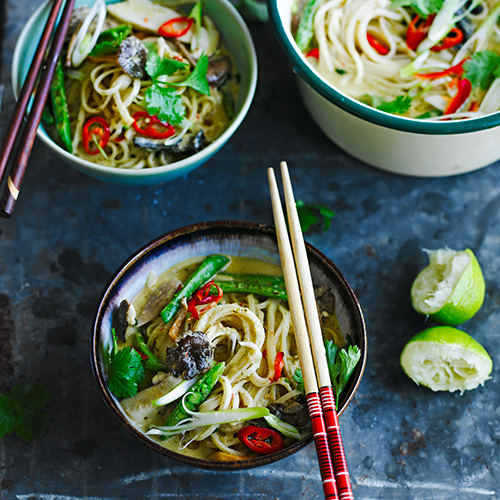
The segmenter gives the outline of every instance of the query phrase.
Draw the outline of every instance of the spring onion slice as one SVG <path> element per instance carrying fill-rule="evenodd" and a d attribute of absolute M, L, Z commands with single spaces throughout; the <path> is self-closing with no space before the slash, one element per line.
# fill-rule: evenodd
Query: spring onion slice
<path fill-rule="evenodd" d="M 157 399 L 152 401 L 151 404 L 158 407 L 160 406 L 164 406 L 176 400 L 185 395 L 198 380 L 199 380 L 200 376 L 197 376 L 190 380 L 184 380 L 181 382 L 170 391 L 166 394 Z"/>
<path fill-rule="evenodd" d="M 301 437 L 300 433 L 297 428 L 290 424 L 280 419 L 272 414 L 268 414 L 270 415 L 264 416 L 264 418 L 270 426 L 277 430 L 285 436 L 290 438 L 299 440 Z"/>
<path fill-rule="evenodd" d="M 149 435 L 159 435 L 165 438 L 171 437 L 179 433 L 181 433 L 202 427 L 213 425 L 219 425 L 266 417 L 270 414 L 269 410 L 263 407 L 243 408 L 232 410 L 224 410 L 204 412 L 193 412 L 189 410 L 184 405 L 184 408 L 190 416 L 174 426 L 154 426 L 145 433 Z"/>
<path fill-rule="evenodd" d="M 71 64 L 76 68 L 80 66 L 92 50 L 95 45 L 104 25 L 106 16 L 106 5 L 104 0 L 96 0 L 82 24 L 76 36 L 76 41 L 71 56 Z M 90 25 L 97 16 L 96 25 L 93 34 L 89 34 Z"/>

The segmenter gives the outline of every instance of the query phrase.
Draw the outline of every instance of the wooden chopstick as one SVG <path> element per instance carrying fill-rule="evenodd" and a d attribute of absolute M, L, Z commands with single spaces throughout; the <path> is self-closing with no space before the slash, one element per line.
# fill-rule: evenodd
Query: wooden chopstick
<path fill-rule="evenodd" d="M 294 261 L 276 180 L 273 168 L 268 168 L 268 177 L 273 211 L 281 263 L 290 307 L 306 395 L 307 403 L 312 425 L 325 498 L 329 500 L 339 500 L 334 472 L 332 456 L 330 452 L 323 411 L 320 400 L 313 359 L 309 343 L 309 339 Z"/>
<path fill-rule="evenodd" d="M 341 500 L 349 500 L 354 499 L 337 415 L 322 333 L 321 326 L 303 234 L 301 229 L 289 172 L 286 162 L 281 162 L 281 172 L 291 238 L 296 267 L 299 279 L 300 287 L 314 360 L 314 364 L 319 387 L 320 398 L 324 413 L 328 437 L 339 494 Z"/>
<path fill-rule="evenodd" d="M 75 0 L 67 0 L 59 23 L 56 22 L 64 0 L 54 0 L 48 19 L 36 50 L 35 55 L 20 93 L 15 110 L 4 139 L 0 152 L 0 186 L 6 177 L 8 171 L 7 167 L 13 153 L 16 140 L 19 135 L 23 120 L 40 71 L 43 66 L 48 46 L 53 35 L 53 39 L 37 89 L 28 119 L 17 150 L 17 154 L 6 182 L 0 204 L 0 216 L 10 218 L 16 201 L 18 197 L 21 183 L 34 142 L 54 73 L 56 65 L 60 55 L 69 23 Z M 54 34 L 56 23 L 57 27 Z"/>

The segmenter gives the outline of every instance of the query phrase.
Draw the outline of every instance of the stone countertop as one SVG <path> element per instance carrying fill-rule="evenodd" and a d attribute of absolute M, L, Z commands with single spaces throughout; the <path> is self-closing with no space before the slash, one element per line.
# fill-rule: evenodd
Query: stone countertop
<path fill-rule="evenodd" d="M 361 303 L 367 325 L 369 352 L 364 378 L 354 398 L 340 420 L 356 500 L 444 500 L 486 500 L 499 498 L 500 384 L 500 309 L 500 165 L 496 164 L 462 176 L 428 179 L 397 176 L 368 166 L 346 155 L 322 135 L 303 107 L 291 69 L 268 24 L 249 24 L 257 49 L 260 71 L 256 96 L 250 112 L 233 138 L 212 160 L 183 178 L 153 187 L 123 187 L 94 180 L 63 164 L 39 142 L 35 146 L 12 220 L 0 220 L 0 389 L 4 391 L 17 384 L 42 383 L 53 394 L 48 408 L 52 416 L 46 435 L 27 444 L 12 435 L 0 440 L 0 499 L 41 500 L 106 499 L 249 499 L 310 500 L 323 498 L 314 444 L 272 466 L 235 473 L 210 472 L 182 466 L 154 452 L 125 432 L 109 413 L 96 390 L 89 363 L 88 338 L 98 297 L 113 272 L 132 252 L 162 233 L 192 223 L 209 220 L 234 219 L 273 224 L 265 168 L 288 161 L 297 199 L 332 207 L 336 214 L 328 232 L 309 234 L 306 239 L 333 260 L 349 281 Z M 411 308 L 409 289 L 415 276 L 428 260 L 422 250 L 446 247 L 457 249 L 473 248 L 486 277 L 486 299 L 478 315 L 461 327 L 483 344 L 494 360 L 493 378 L 477 389 L 464 393 L 435 393 L 412 383 L 401 371 L 398 355 L 409 338 L 427 325 Z M 14 108 L 9 71 L 14 44 L 22 27 L 39 2 L 32 0 L 8 0 L 3 75 L 5 89 L 0 132 Z"/>

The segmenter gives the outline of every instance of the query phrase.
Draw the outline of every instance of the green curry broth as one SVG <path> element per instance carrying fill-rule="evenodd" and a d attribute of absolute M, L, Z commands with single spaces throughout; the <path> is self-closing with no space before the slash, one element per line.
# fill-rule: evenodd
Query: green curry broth
<path fill-rule="evenodd" d="M 198 267 L 205 257 L 196 257 L 181 262 L 157 276 L 153 272 L 149 275 L 143 288 L 131 302 L 137 314 L 142 310 L 150 294 L 158 287 L 170 280 L 177 279 L 184 283 Z M 149 436 L 153 440 L 173 451 L 191 457 L 203 459 L 211 459 L 214 454 L 224 455 L 209 438 L 199 441 L 194 441 L 183 447 L 182 443 L 189 442 L 190 431 L 184 437 L 180 434 L 163 441 L 159 436 Z M 239 274 L 256 274 L 282 276 L 282 270 L 280 266 L 267 261 L 247 257 L 231 256 L 231 260 L 224 272 Z M 324 338 L 332 340 L 341 347 L 346 344 L 334 311 L 320 310 Z M 132 419 L 133 424 L 143 432 L 147 431 L 152 425 L 163 426 L 168 416 L 173 410 L 179 401 L 176 401 L 166 406 L 160 408 L 142 424 Z M 226 301 L 246 304 L 246 294 L 238 293 L 225 294 Z M 218 362 L 228 359 L 229 353 L 225 346 L 218 347 L 214 351 L 214 359 Z M 241 424 L 237 428 L 232 424 L 224 424 L 218 429 L 226 433 L 236 433 Z M 139 388 L 141 390 L 150 387 L 152 383 L 153 374 L 149 372 Z M 289 352 L 293 355 L 298 355 L 294 337 L 290 336 Z M 246 458 L 258 456 L 242 444 L 234 448 L 247 452 Z M 293 444 L 294 440 L 284 437 L 285 447 Z M 265 365 L 266 361 L 263 357 L 259 371 L 265 373 Z M 120 348 L 131 343 L 118 341 Z M 290 380 L 293 374 L 284 372 Z M 169 324 L 167 324 L 165 332 L 167 335 Z M 235 456 L 235 461 L 242 458 Z"/>

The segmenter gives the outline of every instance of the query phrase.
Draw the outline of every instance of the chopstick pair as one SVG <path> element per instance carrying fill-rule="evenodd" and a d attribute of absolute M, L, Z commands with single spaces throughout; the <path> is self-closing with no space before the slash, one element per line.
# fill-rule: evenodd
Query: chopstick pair
<path fill-rule="evenodd" d="M 274 171 L 271 167 L 267 170 L 280 256 L 294 328 L 309 412 L 311 420 L 325 496 L 327 500 L 345 500 L 354 499 L 339 426 L 323 340 L 321 328 L 303 234 L 301 229 L 290 178 L 286 162 L 280 163 L 290 233 L 289 237 Z"/>
<path fill-rule="evenodd" d="M 75 0 L 54 0 L 47 21 L 40 39 L 31 65 L 18 98 L 14 112 L 0 149 L 0 187 L 7 178 L 0 202 L 0 216 L 10 218 L 20 191 L 20 187 L 41 119 L 43 110 L 49 93 L 52 80 L 58 60 L 60 56 L 73 9 Z M 40 78 L 34 97 L 33 103 L 17 148 L 14 147 L 20 134 L 24 119 L 30 99 L 33 94 L 39 74 Z M 8 166 L 15 152 L 16 154 L 9 173 Z M 65 4 L 58 24 L 57 22 L 63 3 Z M 46 58 L 47 50 L 50 44 L 50 49 Z"/>

